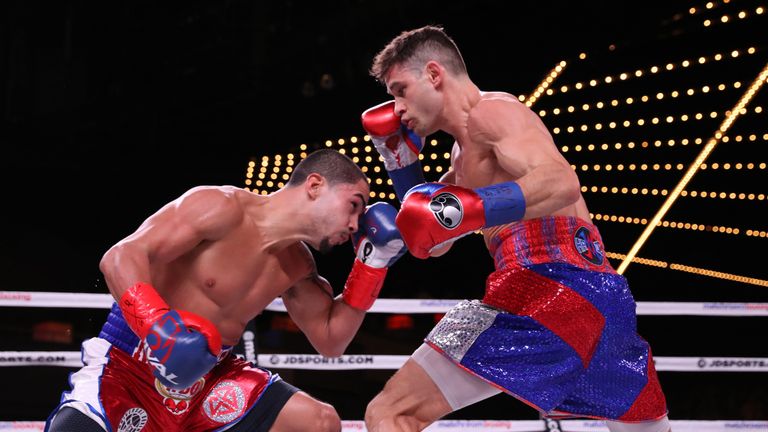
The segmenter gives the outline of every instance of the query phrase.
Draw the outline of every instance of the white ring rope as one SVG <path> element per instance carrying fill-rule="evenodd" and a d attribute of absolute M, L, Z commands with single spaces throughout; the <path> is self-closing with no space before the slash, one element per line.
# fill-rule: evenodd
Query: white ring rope
<path fill-rule="evenodd" d="M 399 369 L 410 356 L 404 355 L 387 355 L 349 354 L 331 358 L 315 354 L 267 354 L 257 354 L 258 365 L 271 369 L 336 370 L 352 370 L 373 369 L 390 370 Z M 654 358 L 657 371 L 690 372 L 768 372 L 768 358 L 750 357 L 670 357 L 662 356 Z M 81 353 L 77 351 L 0 351 L 0 367 L 37 366 L 82 367 Z"/>
<path fill-rule="evenodd" d="M 552 431 L 575 432 L 609 432 L 604 422 L 595 420 L 561 420 L 557 422 L 550 420 L 440 420 L 426 428 L 425 432 L 447 431 L 456 432 L 541 432 Z M 764 431 L 768 430 L 768 421 L 713 420 L 709 421 L 681 420 L 670 420 L 672 428 L 675 432 Z M 44 422 L 28 421 L 13 421 L 11 422 L 0 422 L 0 430 L 11 432 L 43 432 Z M 362 421 L 348 420 L 342 422 L 342 432 L 365 432 L 367 429 Z"/>
<path fill-rule="evenodd" d="M 712 316 L 768 316 L 768 303 L 736 303 L 714 302 L 637 302 L 637 315 L 689 315 Z M 110 308 L 114 300 L 110 294 L 45 292 L 0 291 L 0 306 L 19 307 L 89 308 Z M 377 299 L 373 306 L 369 311 L 375 313 L 445 313 L 460 300 L 442 299 Z M 286 312 L 282 300 L 278 298 L 269 304 L 265 310 L 279 312 Z"/>
<path fill-rule="evenodd" d="M 379 369 L 399 369 L 409 357 L 404 355 L 346 355 L 335 358 L 328 358 L 315 354 L 257 354 L 259 366 L 278 369 L 341 370 Z M 562 420 L 556 423 L 551 420 L 440 420 L 424 430 L 428 432 L 443 431 L 470 432 L 479 430 L 491 432 L 543 432 L 557 430 L 565 432 L 608 432 L 604 422 L 592 420 Z M 768 303 L 678 302 L 637 302 L 637 315 L 756 316 L 768 316 Z M 106 309 L 111 307 L 114 301 L 111 294 L 7 291 L 0 291 L 0 306 L 17 307 L 93 308 Z M 657 371 L 696 372 L 768 372 L 768 358 L 718 357 L 654 357 Z M 76 351 L 0 351 L 0 367 L 17 366 L 53 366 L 77 368 L 82 366 L 81 353 Z M 438 299 L 378 299 L 369 311 L 375 313 L 445 313 L 460 300 Z M 748 431 L 768 431 L 768 421 L 737 421 L 733 420 L 715 421 L 671 420 L 672 428 L 678 432 Z M 0 430 L 11 432 L 41 432 L 45 422 L 37 421 L 0 422 Z M 363 421 L 342 421 L 342 432 L 366 431 Z M 286 312 L 281 299 L 276 299 L 267 306 L 267 311 Z"/>

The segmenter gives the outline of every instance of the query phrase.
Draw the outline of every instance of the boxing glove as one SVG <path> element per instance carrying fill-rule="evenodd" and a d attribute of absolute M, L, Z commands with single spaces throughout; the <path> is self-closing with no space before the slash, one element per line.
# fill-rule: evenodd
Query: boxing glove
<path fill-rule="evenodd" d="M 152 285 L 140 282 L 135 284 L 122 295 L 118 303 L 128 326 L 141 338 L 146 341 L 149 352 L 148 359 L 153 368 L 155 377 L 165 386 L 176 389 L 184 389 L 189 387 L 208 372 L 216 365 L 221 349 L 221 337 L 215 326 L 208 320 L 190 312 L 171 309 L 160 296 Z"/>
<path fill-rule="evenodd" d="M 472 190 L 454 185 L 438 183 L 425 183 L 411 188 L 406 195 L 396 219 L 396 224 L 410 253 L 421 259 L 429 257 L 430 251 L 436 247 L 482 228 L 504 224 L 522 219 L 525 213 L 525 200 L 519 185 L 514 182 L 506 182 Z"/>
<path fill-rule="evenodd" d="M 419 159 L 419 154 L 423 146 L 423 139 L 401 123 L 400 118 L 394 111 L 395 101 L 388 101 L 368 109 L 361 115 L 363 127 L 373 142 L 375 147 L 384 160 L 385 169 L 393 183 L 398 200 L 402 201 L 405 194 L 410 188 L 425 181 Z"/>
<path fill-rule="evenodd" d="M 367 207 L 360 220 L 358 230 L 353 236 L 353 244 L 356 256 L 352 269 L 345 284 L 342 296 L 343 301 L 353 307 L 364 311 L 370 309 L 378 295 L 383 284 L 388 268 L 404 254 L 407 250 L 395 224 L 395 218 L 398 212 L 391 204 L 384 202 L 378 202 Z"/>

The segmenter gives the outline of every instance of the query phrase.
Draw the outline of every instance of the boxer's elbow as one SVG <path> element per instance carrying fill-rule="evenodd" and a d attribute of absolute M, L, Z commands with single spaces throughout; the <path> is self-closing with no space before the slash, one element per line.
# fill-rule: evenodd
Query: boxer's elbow
<path fill-rule="evenodd" d="M 342 343 L 336 342 L 328 339 L 324 341 L 313 342 L 313 346 L 319 354 L 325 357 L 332 358 L 339 357 L 343 355 L 349 343 Z"/>
<path fill-rule="evenodd" d="M 345 330 L 340 332 L 334 332 L 329 328 L 321 335 L 317 335 L 309 340 L 318 353 L 325 357 L 339 357 L 344 354 L 355 334 L 354 332 L 351 332 L 351 328 L 345 327 Z"/>
<path fill-rule="evenodd" d="M 322 356 L 330 358 L 334 358 L 342 356 L 345 352 L 346 346 L 340 348 L 338 347 L 332 347 L 322 350 L 323 351 L 318 350 L 318 351 Z"/>
<path fill-rule="evenodd" d="M 111 274 L 117 266 L 121 252 L 122 246 L 116 245 L 107 250 L 101 258 L 99 264 L 99 269 L 105 276 Z"/>

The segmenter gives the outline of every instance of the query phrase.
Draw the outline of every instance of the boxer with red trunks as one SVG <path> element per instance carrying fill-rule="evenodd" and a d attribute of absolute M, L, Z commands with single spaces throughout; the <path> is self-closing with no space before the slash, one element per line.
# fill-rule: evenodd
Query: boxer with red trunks
<path fill-rule="evenodd" d="M 395 373 L 367 407 L 365 419 L 369 432 L 420 430 L 449 413 L 504 391 L 549 417 L 578 417 L 604 419 L 612 432 L 669 432 L 665 397 L 659 383 L 648 343 L 636 333 L 635 302 L 624 277 L 614 271 L 604 255 L 602 240 L 583 199 L 577 175 L 558 150 L 543 122 L 514 96 L 501 92 L 483 92 L 471 81 L 456 43 L 438 26 L 427 26 L 401 33 L 376 55 L 370 72 L 395 99 L 364 111 L 361 122 L 381 155 L 402 206 L 395 221 L 410 252 L 419 259 L 442 255 L 461 237 L 481 230 L 496 267 L 487 278 L 484 299 L 461 301 L 444 316 L 402 368 Z M 418 156 L 424 138 L 440 129 L 455 138 L 449 171 L 436 183 L 424 183 Z"/>
<path fill-rule="evenodd" d="M 281 296 L 289 315 L 321 355 L 340 356 L 352 340 L 381 289 L 387 270 L 406 250 L 394 223 L 396 208 L 384 202 L 366 206 L 369 190 L 367 178 L 350 158 L 334 150 L 315 151 L 297 165 L 286 187 L 265 197 L 233 186 L 193 188 L 152 215 L 133 233 L 108 250 L 99 263 L 109 289 L 116 300 L 99 336 L 83 342 L 83 367 L 70 376 L 71 390 L 63 393 L 60 403 L 46 421 L 46 431 L 216 431 L 339 431 L 342 423 L 333 407 L 284 382 L 278 375 L 254 366 L 229 352 L 239 340 L 245 326 L 276 298 Z M 318 274 L 309 246 L 322 252 L 353 238 L 356 257 L 342 293 L 334 298 L 330 284 Z"/>

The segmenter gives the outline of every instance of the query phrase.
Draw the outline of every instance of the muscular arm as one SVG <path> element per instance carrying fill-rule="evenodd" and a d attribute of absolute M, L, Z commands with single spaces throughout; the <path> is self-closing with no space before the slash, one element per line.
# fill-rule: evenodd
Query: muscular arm
<path fill-rule="evenodd" d="M 514 101 L 499 99 L 482 100 L 470 113 L 468 124 L 468 130 L 474 142 L 490 145 L 499 164 L 512 178 L 498 181 L 515 180 L 520 187 L 526 200 L 525 219 L 551 215 L 558 210 L 576 202 L 580 197 L 580 187 L 578 179 L 574 171 L 558 151 L 548 131 L 535 114 L 523 105 Z"/>
<path fill-rule="evenodd" d="M 231 193 L 220 189 L 201 187 L 192 189 L 176 200 L 166 205 L 151 216 L 133 233 L 110 248 L 101 259 L 100 266 L 110 291 L 114 298 L 119 300 L 125 291 L 137 282 L 153 283 L 149 264 L 170 262 L 192 249 L 202 241 L 219 239 L 242 219 L 242 212 L 237 201 Z"/>
<path fill-rule="evenodd" d="M 365 316 L 365 312 L 349 306 L 338 297 L 334 298 L 332 294 L 333 290 L 327 280 L 318 274 L 310 251 L 303 246 L 303 261 L 307 269 L 307 276 L 284 293 L 282 298 L 288 312 L 292 319 L 307 337 L 310 342 L 319 353 L 327 357 L 337 357 L 343 354 L 345 350 L 357 332 Z"/>

